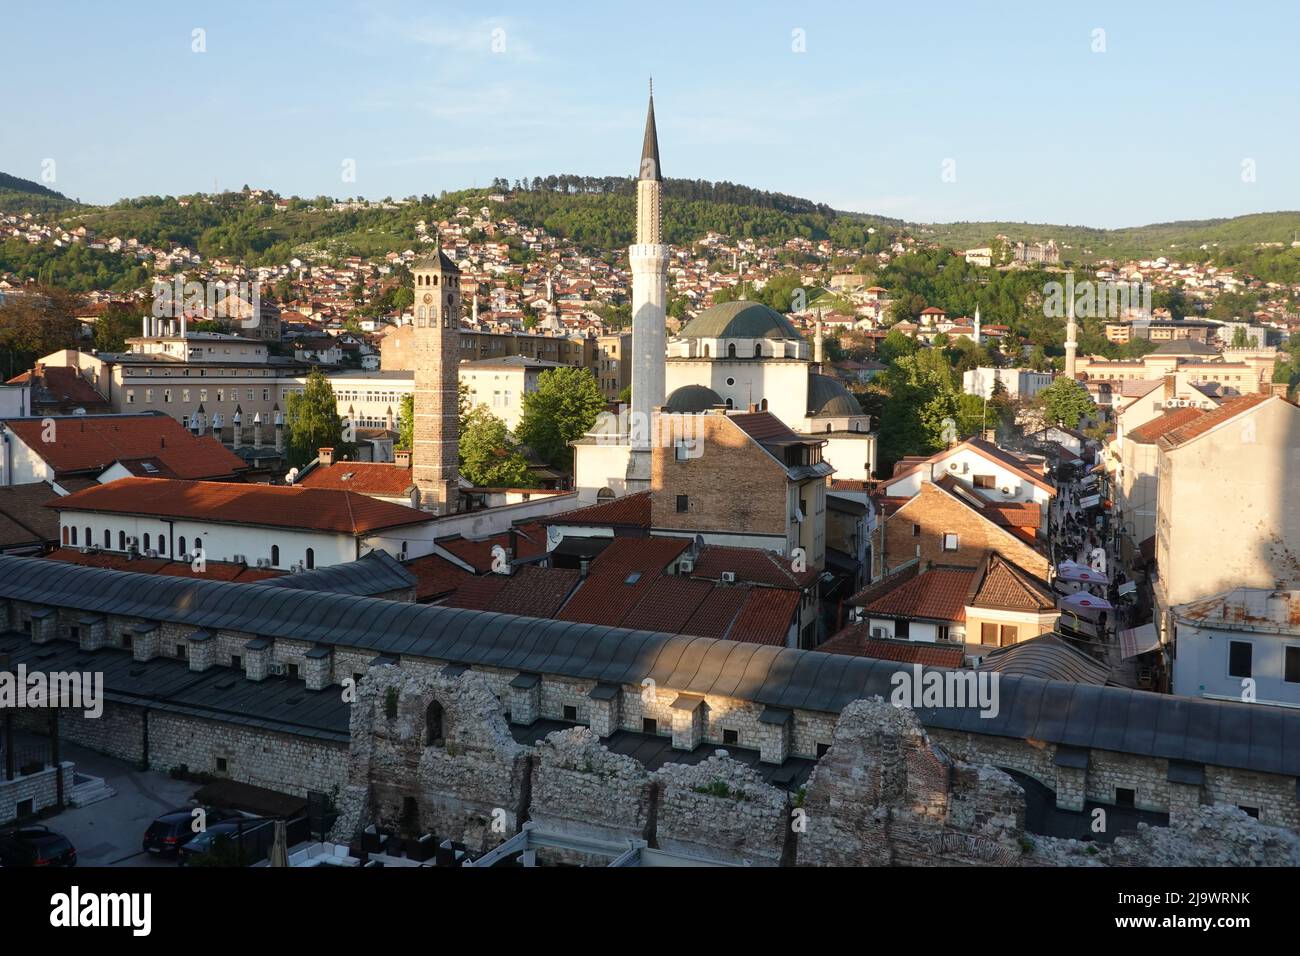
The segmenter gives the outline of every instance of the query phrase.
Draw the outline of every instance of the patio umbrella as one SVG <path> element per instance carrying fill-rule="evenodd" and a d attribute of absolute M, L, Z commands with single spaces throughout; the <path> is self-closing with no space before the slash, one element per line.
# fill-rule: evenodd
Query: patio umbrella
<path fill-rule="evenodd" d="M 287 832 L 285 821 L 276 819 L 274 826 L 274 839 L 270 855 L 270 867 L 288 867 Z"/>
<path fill-rule="evenodd" d="M 1062 580 L 1090 584 L 1108 584 L 1107 576 L 1071 561 L 1061 563 L 1058 569 L 1058 578 Z"/>
<path fill-rule="evenodd" d="M 1062 598 L 1058 602 L 1058 606 L 1062 608 L 1076 611 L 1093 612 L 1113 611 L 1114 607 L 1106 599 L 1081 591 Z"/>

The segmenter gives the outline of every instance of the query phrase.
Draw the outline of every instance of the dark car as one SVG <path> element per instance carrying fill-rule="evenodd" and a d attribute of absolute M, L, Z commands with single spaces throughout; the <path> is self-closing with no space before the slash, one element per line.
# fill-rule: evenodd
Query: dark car
<path fill-rule="evenodd" d="M 250 865 L 259 861 L 267 856 L 274 838 L 274 821 L 263 819 L 242 819 L 213 824 L 178 849 L 177 856 L 178 865 L 192 864 L 196 858 L 217 851 L 229 865 Z"/>
<path fill-rule="evenodd" d="M 143 849 L 148 852 L 164 856 L 175 855 L 180 847 L 194 839 L 197 834 L 193 828 L 195 807 L 186 807 L 171 811 L 158 817 L 147 829 L 143 839 Z M 206 824 L 210 826 L 233 819 L 239 815 L 232 812 L 209 807 L 206 811 Z"/>
<path fill-rule="evenodd" d="M 76 865 L 76 852 L 70 841 L 64 836 L 42 825 L 27 825 L 8 830 L 0 833 L 0 865 L 7 867 L 46 866 L 70 867 Z"/>

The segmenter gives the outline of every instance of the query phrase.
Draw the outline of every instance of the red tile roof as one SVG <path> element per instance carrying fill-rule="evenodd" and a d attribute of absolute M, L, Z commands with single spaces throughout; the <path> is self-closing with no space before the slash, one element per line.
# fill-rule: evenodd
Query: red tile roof
<path fill-rule="evenodd" d="M 417 577 L 416 600 L 420 602 L 432 601 L 449 594 L 474 576 L 436 553 L 405 562 L 404 567 Z"/>
<path fill-rule="evenodd" d="M 800 588 L 807 586 L 819 575 L 815 568 L 807 568 L 800 572 L 794 572 L 791 560 L 774 552 L 766 550 L 715 545 L 709 545 L 702 548 L 696 559 L 692 577 L 719 581 L 723 572 L 734 572 L 738 583 L 746 582 L 766 585 L 771 587 Z"/>
<path fill-rule="evenodd" d="M 894 474 L 883 484 L 888 485 L 893 483 L 898 479 L 946 459 L 963 449 L 970 449 L 988 460 L 996 463 L 1024 479 L 1054 495 L 1055 489 L 1042 475 L 1031 470 L 1023 461 L 992 443 L 977 437 L 972 437 L 951 448 L 940 451 L 931 456 L 921 459 L 910 457 L 896 464 Z"/>
<path fill-rule="evenodd" d="M 692 633 L 685 630 L 689 621 L 703 603 L 710 599 L 716 588 L 708 581 L 698 581 L 675 575 L 665 575 L 655 579 L 639 602 L 621 621 L 622 627 L 672 633 Z"/>
<path fill-rule="evenodd" d="M 47 505 L 62 511 L 77 511 L 154 516 L 212 522 L 301 529 L 342 534 L 358 535 L 430 522 L 430 514 L 352 492 L 269 485 L 142 478 L 126 478 L 69 495 Z"/>
<path fill-rule="evenodd" d="M 647 491 L 627 495 L 591 506 L 559 514 L 544 521 L 548 525 L 609 525 L 632 526 L 649 529 L 651 522 L 651 493 Z"/>
<path fill-rule="evenodd" d="M 1275 397 L 1268 393 L 1257 393 L 1227 400 L 1216 409 L 1207 410 L 1201 415 L 1187 423 L 1164 434 L 1160 440 L 1165 447 L 1177 447 L 1209 431 L 1213 428 Z"/>
<path fill-rule="evenodd" d="M 60 548 L 44 556 L 49 559 L 84 566 L 128 571 L 139 573 L 244 583 L 251 583 L 282 576 L 285 572 L 272 569 L 249 568 L 242 564 L 207 560 L 203 572 L 196 572 L 189 562 L 175 561 L 164 558 L 144 558 L 128 559 L 125 555 L 108 552 L 99 552 L 92 554 L 82 554 L 76 549 Z"/>
<path fill-rule="evenodd" d="M 104 470 L 117 461 L 154 460 L 161 463 L 168 474 L 185 479 L 218 479 L 234 477 L 247 469 L 246 463 L 211 437 L 195 437 L 168 415 L 147 414 L 143 415 L 109 415 L 65 416 L 53 418 L 53 441 L 46 441 L 46 426 L 43 419 L 8 419 L 4 424 L 55 471 L 56 477 Z"/>
<path fill-rule="evenodd" d="M 964 649 L 959 646 L 953 647 L 927 642 L 916 642 L 886 639 L 872 639 L 869 635 L 869 622 L 848 626 L 815 649 L 821 652 L 874 658 L 893 661 L 951 668 L 961 667 L 964 657 Z"/>
<path fill-rule="evenodd" d="M 106 398 L 88 382 L 76 368 L 65 366 L 45 366 L 38 369 L 34 375 L 32 371 L 25 372 L 9 380 L 7 384 L 31 384 L 33 388 L 32 402 L 34 406 L 46 406 L 54 404 L 92 408 L 108 406 Z"/>
<path fill-rule="evenodd" d="M 752 412 L 728 416 L 729 420 L 734 423 L 749 436 L 760 443 L 771 442 L 799 442 L 808 440 L 794 432 L 771 412 Z"/>
<path fill-rule="evenodd" d="M 411 467 L 400 467 L 392 463 L 356 462 L 337 462 L 330 465 L 317 465 L 295 482 L 299 487 L 347 490 L 374 496 L 399 497 L 406 496 L 413 484 Z"/>
<path fill-rule="evenodd" d="M 696 636 L 722 639 L 730 634 L 734 620 L 745 601 L 751 588 L 743 586 L 716 586 L 680 629 L 680 633 Z"/>
<path fill-rule="evenodd" d="M 1187 424 L 1205 413 L 1204 409 L 1188 406 L 1167 412 L 1125 433 L 1125 439 L 1143 443 L 1152 443 L 1168 432 Z"/>
<path fill-rule="evenodd" d="M 493 568 L 493 549 L 496 545 L 507 550 L 510 546 L 510 532 L 503 532 L 487 538 L 471 540 L 459 537 L 439 540 L 438 545 L 472 566 L 481 574 L 490 572 Z M 540 522 L 534 521 L 515 526 L 515 559 L 538 557 L 548 552 L 546 529 Z"/>
<path fill-rule="evenodd" d="M 589 576 L 558 615 L 559 619 L 617 626 L 645 596 L 666 567 L 673 563 L 690 544 L 689 538 L 616 538 L 592 563 Z"/>
<path fill-rule="evenodd" d="M 957 622 L 965 621 L 965 608 L 976 573 L 974 569 L 956 568 L 932 568 L 878 597 L 865 607 L 865 612 L 870 616 Z"/>
<path fill-rule="evenodd" d="M 799 607 L 801 596 L 800 591 L 777 588 L 758 587 L 749 589 L 749 594 L 728 635 L 731 640 L 778 646 L 784 646 L 793 618 Z"/>

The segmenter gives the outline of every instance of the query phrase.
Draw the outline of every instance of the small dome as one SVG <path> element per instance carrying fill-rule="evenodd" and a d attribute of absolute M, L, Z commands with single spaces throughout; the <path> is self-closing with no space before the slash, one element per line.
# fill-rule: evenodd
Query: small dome
<path fill-rule="evenodd" d="M 857 400 L 841 383 L 825 375 L 810 372 L 808 394 L 809 416 L 814 417 L 831 417 L 860 416 L 864 414 Z"/>
<path fill-rule="evenodd" d="M 737 301 L 718 304 L 703 311 L 681 331 L 680 338 L 700 338 L 723 339 L 731 338 L 750 339 L 762 338 L 799 341 L 803 338 L 786 316 L 761 303 L 750 301 Z"/>
<path fill-rule="evenodd" d="M 724 400 L 714 391 L 706 386 L 696 385 L 684 385 L 673 391 L 667 398 L 665 406 L 669 412 L 682 414 L 703 412 L 725 404 Z"/>

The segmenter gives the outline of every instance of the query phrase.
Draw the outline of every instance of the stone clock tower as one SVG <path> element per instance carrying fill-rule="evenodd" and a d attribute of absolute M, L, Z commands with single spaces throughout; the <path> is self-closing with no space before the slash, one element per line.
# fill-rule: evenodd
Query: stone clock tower
<path fill-rule="evenodd" d="M 451 514 L 459 509 L 458 476 L 458 369 L 460 354 L 461 301 L 460 270 L 440 249 L 436 254 L 421 259 L 412 266 L 414 301 L 414 402 L 412 462 L 414 483 L 419 490 L 420 506 L 437 514 Z"/>

